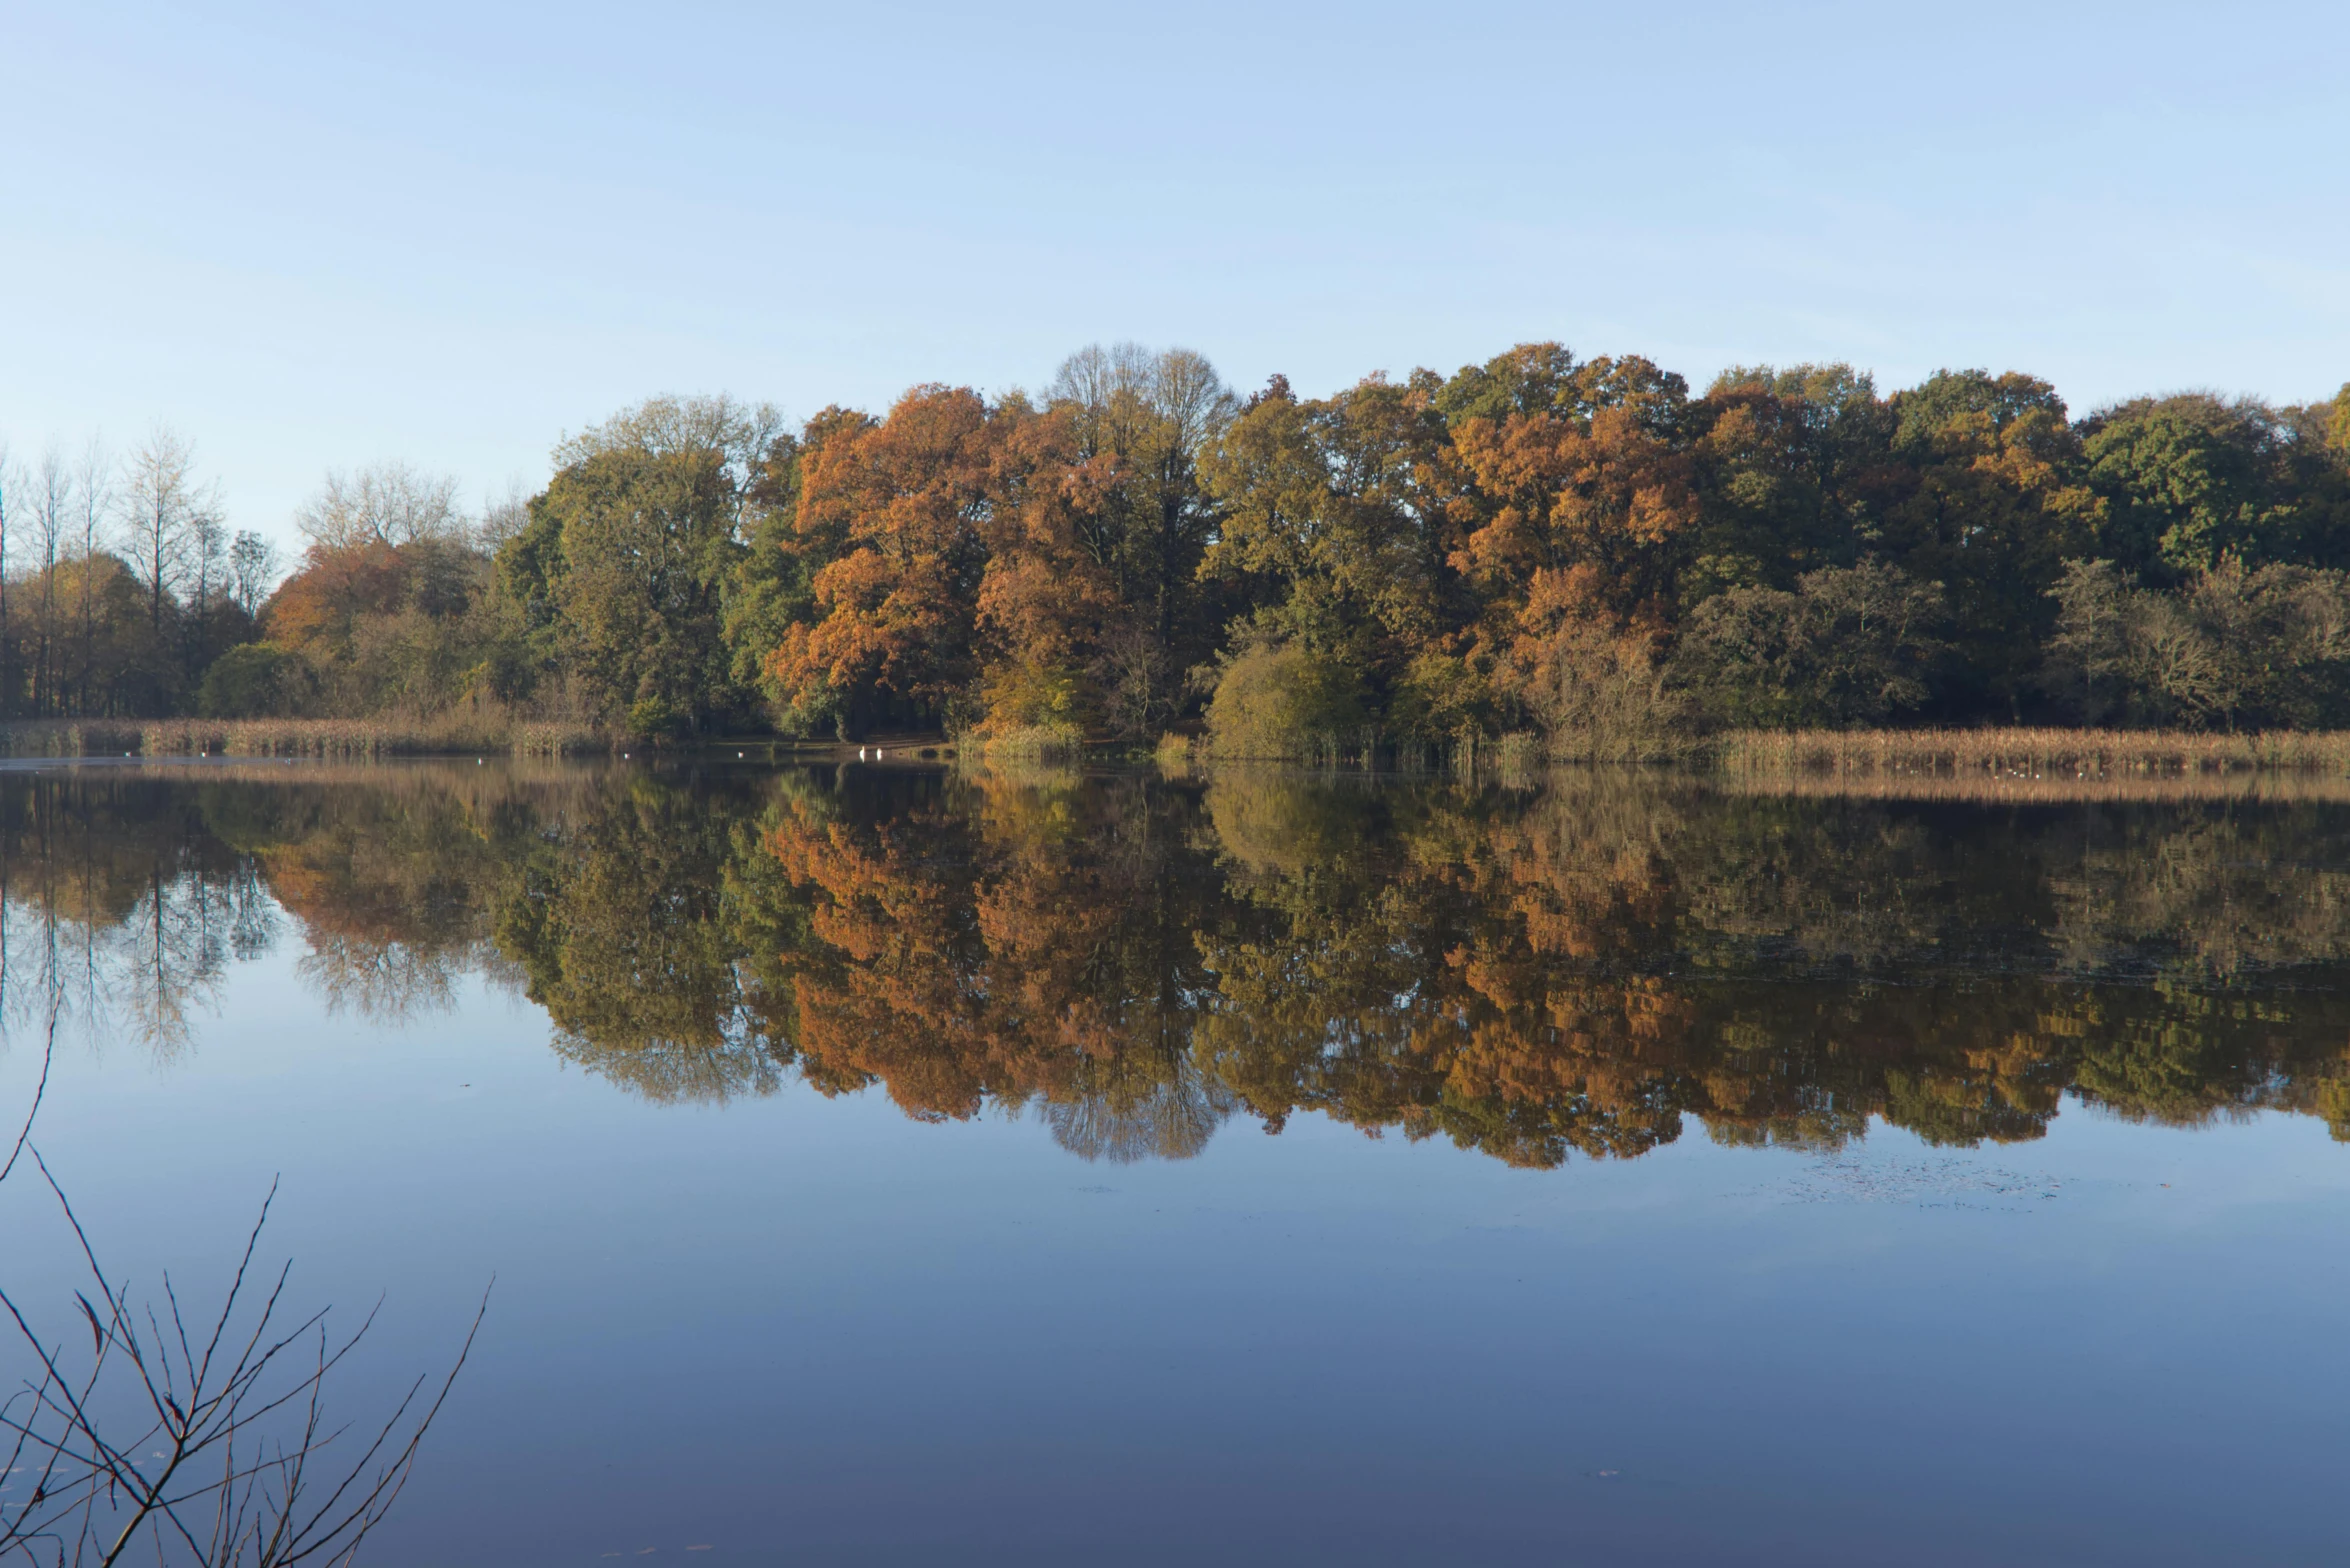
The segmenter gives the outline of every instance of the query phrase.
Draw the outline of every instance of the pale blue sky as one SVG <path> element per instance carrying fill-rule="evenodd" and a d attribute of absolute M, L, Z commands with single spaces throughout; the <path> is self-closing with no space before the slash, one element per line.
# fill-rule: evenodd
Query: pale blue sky
<path fill-rule="evenodd" d="M 1379 369 L 1450 368 L 1528 338 L 1559 337 L 1581 353 L 1642 351 L 1700 383 L 1725 363 L 1849 358 L 1896 387 L 1948 363 L 2025 369 L 2051 378 L 2076 406 L 2190 384 L 2297 401 L 2331 394 L 2350 371 L 2350 6 L 1373 6 L 593 6 L 34 6 L 0 0 L 0 427 L 19 454 L 100 428 L 119 444 L 164 419 L 192 438 L 238 522 L 290 537 L 289 512 L 326 469 L 396 456 L 457 474 L 474 493 L 541 478 L 555 437 L 656 391 L 733 390 L 803 417 L 833 400 L 878 407 L 915 380 L 1035 386 L 1073 346 L 1121 338 L 1198 347 L 1243 387 L 1279 370 L 1316 393 Z"/>

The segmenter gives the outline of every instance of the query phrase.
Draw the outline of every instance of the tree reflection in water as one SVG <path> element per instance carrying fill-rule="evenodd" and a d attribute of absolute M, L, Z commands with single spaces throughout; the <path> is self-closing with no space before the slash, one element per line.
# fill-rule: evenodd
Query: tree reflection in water
<path fill-rule="evenodd" d="M 2123 1117 L 2188 1125 L 2267 1109 L 2318 1115 L 2350 1137 L 2350 807 L 2237 800 L 1994 804 L 1725 793 L 1652 774 L 1565 775 L 1540 788 L 1244 771 L 1207 779 L 846 769 L 750 773 L 422 765 L 379 769 L 55 770 L 0 776 L 0 1018 L 14 1026 L 51 1006 L 166 1053 L 183 1049 L 235 963 L 298 940 L 300 976 L 333 1008 L 395 1025 L 455 1006 L 471 976 L 520 992 L 547 1014 L 561 1055 L 656 1101 L 771 1093 L 793 1075 L 827 1095 L 877 1086 L 917 1119 L 1034 1111 L 1063 1146 L 1089 1159 L 1188 1158 L 1240 1113 L 1276 1132 L 1298 1111 L 1455 1143 L 1525 1166 L 1640 1153 L 1679 1136 L 1691 1115 L 1720 1143 L 1835 1148 L 1880 1118 L 1944 1145 L 2037 1138 L 2067 1097 Z"/>

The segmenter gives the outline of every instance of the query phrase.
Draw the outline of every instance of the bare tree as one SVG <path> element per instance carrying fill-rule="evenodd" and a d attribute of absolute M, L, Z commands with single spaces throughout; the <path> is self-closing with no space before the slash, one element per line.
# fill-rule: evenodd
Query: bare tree
<path fill-rule="evenodd" d="M 1079 536 L 1087 551 L 1114 576 L 1120 594 L 1137 612 L 1113 638 L 1109 661 L 1110 706 L 1128 732 L 1145 733 L 1169 714 L 1181 681 L 1177 654 L 1186 606 L 1196 605 L 1196 571 L 1200 554 L 1214 534 L 1216 511 L 1199 474 L 1200 459 L 1236 415 L 1239 405 L 1206 358 L 1189 349 L 1150 350 L 1132 343 L 1084 348 L 1064 360 L 1046 394 L 1049 403 L 1070 413 L 1081 456 L 1110 459 L 1116 487 L 1080 523 Z"/>
<path fill-rule="evenodd" d="M 61 655 L 58 636 L 57 566 L 71 527 L 75 493 L 74 476 L 61 447 L 53 443 L 46 448 L 31 480 L 29 504 L 34 554 L 38 564 L 38 598 L 32 698 L 35 715 L 63 711 L 58 667 Z"/>
<path fill-rule="evenodd" d="M 276 581 L 281 565 L 279 551 L 274 543 L 255 531 L 243 530 L 238 532 L 229 552 L 230 593 L 233 601 L 249 616 L 255 616 Z"/>
<path fill-rule="evenodd" d="M 189 606 L 200 617 L 207 614 L 230 585 L 229 557 L 230 541 L 225 522 L 217 512 L 204 512 L 191 519 L 189 546 Z"/>
<path fill-rule="evenodd" d="M 124 558 L 149 595 L 151 626 L 160 633 L 164 605 L 200 566 L 203 536 L 218 528 L 219 501 L 217 490 L 196 480 L 193 450 L 186 441 L 161 426 L 127 458 L 119 500 Z"/>
<path fill-rule="evenodd" d="M 486 503 L 473 531 L 473 546 L 484 554 L 493 555 L 509 540 L 522 532 L 529 522 L 528 490 L 520 480 L 510 481 L 503 495 Z"/>
<path fill-rule="evenodd" d="M 81 637 L 79 712 L 90 712 L 90 683 L 94 660 L 94 593 L 101 524 L 113 507 L 115 492 L 115 468 L 101 438 L 93 437 L 85 449 L 77 472 L 75 497 L 80 536 L 79 613 Z"/>
<path fill-rule="evenodd" d="M 16 508 L 24 480 L 21 468 L 12 458 L 5 440 L 0 438 L 0 717 L 6 717 L 14 705 L 16 690 L 12 667 L 15 645 L 10 633 L 7 582 L 11 542 L 8 527 L 11 512 Z"/>
<path fill-rule="evenodd" d="M 351 472 L 329 471 L 319 492 L 296 513 L 297 527 L 313 545 L 332 550 L 371 544 L 395 546 L 453 538 L 465 532 L 468 523 L 456 503 L 457 484 L 453 478 L 421 472 L 402 462 L 385 462 Z"/>

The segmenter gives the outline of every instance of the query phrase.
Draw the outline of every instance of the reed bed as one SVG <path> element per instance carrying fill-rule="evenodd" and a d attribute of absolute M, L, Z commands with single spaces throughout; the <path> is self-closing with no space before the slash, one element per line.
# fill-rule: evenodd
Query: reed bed
<path fill-rule="evenodd" d="M 497 716 L 458 713 L 429 719 L 85 720 L 16 721 L 0 725 L 0 756 L 58 758 L 135 755 L 156 759 L 178 757 L 298 758 L 324 760 L 370 760 L 398 756 L 512 755 L 549 758 L 608 750 L 610 739 L 585 725 L 556 722 L 513 722 Z"/>
<path fill-rule="evenodd" d="M 977 753 L 989 761 L 1036 763 L 1055 763 L 1082 760 L 1086 746 L 1084 732 L 1072 726 L 1054 725 L 1021 725 L 974 733 L 966 738 L 964 749 Z"/>
<path fill-rule="evenodd" d="M 2010 775 L 1854 774 L 1805 773 L 1732 775 L 1722 783 L 1730 793 L 1760 797 L 2027 805 L 2059 805 L 2139 802 L 2350 803 L 2350 778 L 2314 772 L 2239 769 L 2225 772 L 2015 776 Z"/>
<path fill-rule="evenodd" d="M 508 745 L 514 756 L 551 759 L 611 750 L 613 744 L 610 738 L 584 724 L 562 721 L 527 721 L 508 726 Z"/>
<path fill-rule="evenodd" d="M 134 720 L 73 719 L 67 720 L 23 720 L 0 723 L 0 758 L 51 758 L 132 753 L 140 749 L 143 721 Z"/>
<path fill-rule="evenodd" d="M 2350 778 L 2350 732 L 2271 732 L 2248 734 L 2036 728 L 1875 731 L 1734 731 L 1721 738 L 1715 755 L 1721 769 L 1739 779 L 1942 779 L 2021 783 L 2271 774 Z"/>

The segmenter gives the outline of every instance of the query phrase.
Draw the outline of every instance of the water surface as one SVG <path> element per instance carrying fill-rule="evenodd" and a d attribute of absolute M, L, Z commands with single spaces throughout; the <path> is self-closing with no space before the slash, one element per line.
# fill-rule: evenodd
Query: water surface
<path fill-rule="evenodd" d="M 273 1175 L 283 1179 L 272 1239 L 311 1301 L 388 1305 L 352 1404 L 445 1356 L 494 1272 L 485 1336 L 376 1562 L 574 1564 L 643 1556 L 750 1562 L 2304 1563 L 2332 1553 L 2350 1390 L 2340 1350 L 2350 1155 L 2350 809 L 2320 800 L 1999 801 L 1742 794 L 1652 775 L 1571 775 L 1536 788 L 1287 774 L 966 777 L 925 769 L 212 766 L 40 769 L 0 774 L 7 1104 L 20 1104 L 59 1019 L 40 1146 L 125 1272 L 216 1279 Z M 0 1197 L 11 1290 L 57 1297 L 70 1278 L 53 1219 L 15 1182 Z"/>

